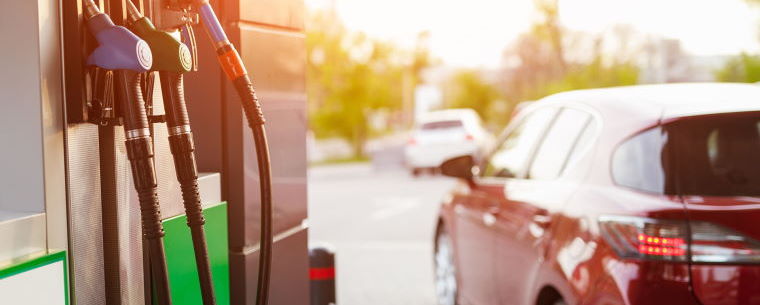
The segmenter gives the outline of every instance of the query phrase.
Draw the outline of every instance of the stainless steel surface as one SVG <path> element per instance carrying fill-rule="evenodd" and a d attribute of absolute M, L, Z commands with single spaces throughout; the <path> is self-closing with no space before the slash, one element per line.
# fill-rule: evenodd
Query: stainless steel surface
<path fill-rule="evenodd" d="M 0 171 L 6 174 L 0 176 L 0 212 L 6 216 L 38 214 L 47 211 L 48 222 L 42 221 L 42 247 L 66 250 L 67 246 L 63 122 L 61 75 L 60 24 L 58 12 L 58 1 L 50 0 L 28 1 L 13 0 L 4 4 L 5 9 L 0 12 L 0 39 L 13 42 L 14 47 L 0 49 L 0 57 L 11 59 L 0 73 L 0 101 L 0 129 L 7 131 L 0 133 L 0 141 L 10 146 L 3 151 L 3 158 L 8 161 L 0 163 Z M 31 231 L 30 242 L 37 241 L 37 230 Z M 21 242 L 18 247 L 26 247 Z"/>
<path fill-rule="evenodd" d="M 47 250 L 46 241 L 46 217 L 44 213 L 29 213 L 9 212 L 0 210 L 0 268 L 7 264 L 10 260 Z"/>
<path fill-rule="evenodd" d="M 68 218 L 66 196 L 65 141 L 64 136 L 65 122 L 63 106 L 64 102 L 61 29 L 60 14 L 56 13 L 60 10 L 60 0 L 38 0 L 40 55 L 40 94 L 42 107 L 41 112 L 44 170 L 44 186 L 47 233 L 47 248 L 54 250 L 68 250 Z"/>
<path fill-rule="evenodd" d="M 203 207 L 214 205 L 222 202 L 221 195 L 221 176 L 217 173 L 200 173 L 198 180 L 201 199 Z M 180 215 L 185 214 L 185 209 L 180 197 L 177 197 L 178 202 L 170 203 L 172 202 L 162 203 L 162 217 L 165 219 Z"/>
<path fill-rule="evenodd" d="M 0 201 L 0 210 L 37 213 L 44 212 L 45 196 L 44 161 L 43 131 L 41 93 L 42 86 L 56 84 L 44 83 L 40 76 L 41 70 L 41 59 L 49 50 L 41 50 L 40 45 L 40 21 L 39 17 L 42 12 L 38 6 L 38 1 L 18 0 L 11 0 L 3 3 L 4 9 L 0 10 L 0 37 L 3 41 L 12 42 L 13 47 L 0 48 L 0 58 L 5 58 L 4 67 L 0 72 L 0 102 L 0 138 L 0 143 L 7 145 L 3 151 L 4 162 L 0 162 Z M 58 15 L 50 8 L 45 8 L 46 13 Z"/>
<path fill-rule="evenodd" d="M 222 202 L 221 189 L 221 175 L 218 173 L 200 173 L 198 179 L 202 204 L 204 207 Z"/>
<path fill-rule="evenodd" d="M 173 135 L 186 134 L 191 132 L 191 127 L 188 125 L 183 125 L 181 126 L 169 127 L 168 130 L 169 135 Z"/>
<path fill-rule="evenodd" d="M 131 139 L 148 137 L 152 134 L 151 133 L 149 128 L 144 128 L 140 129 L 134 129 L 126 131 L 126 137 L 127 139 Z"/>
<path fill-rule="evenodd" d="M 67 133 L 68 169 L 69 173 L 70 230 L 71 234 L 70 261 L 72 295 L 74 304 L 83 305 L 100 305 L 105 304 L 103 262 L 100 194 L 100 178 L 98 142 L 98 126 L 89 124 L 69 125 Z"/>

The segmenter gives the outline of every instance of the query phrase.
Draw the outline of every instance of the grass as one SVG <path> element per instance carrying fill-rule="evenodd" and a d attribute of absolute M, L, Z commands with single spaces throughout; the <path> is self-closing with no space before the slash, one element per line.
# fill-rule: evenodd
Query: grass
<path fill-rule="evenodd" d="M 309 166 L 315 166 L 334 165 L 338 164 L 357 163 L 361 163 L 368 162 L 370 161 L 369 157 L 363 156 L 359 156 L 361 157 L 354 157 L 340 158 L 321 160 L 323 161 L 311 162 L 310 161 Z"/>

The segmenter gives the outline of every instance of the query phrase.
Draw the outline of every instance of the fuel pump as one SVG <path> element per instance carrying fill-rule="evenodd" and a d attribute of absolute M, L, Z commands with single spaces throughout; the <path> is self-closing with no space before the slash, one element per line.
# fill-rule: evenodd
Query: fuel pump
<path fill-rule="evenodd" d="M 84 0 L 85 15 L 89 29 L 98 42 L 98 46 L 88 59 L 88 65 L 113 71 L 114 78 L 115 98 L 122 115 L 127 155 L 130 162 L 132 175 L 139 199 L 141 212 L 142 232 L 149 253 L 150 269 L 158 303 L 164 305 L 171 304 L 168 275 L 163 240 L 164 232 L 159 208 L 156 173 L 155 174 L 152 140 L 141 89 L 142 74 L 150 69 L 153 63 L 152 53 L 148 44 L 125 28 L 114 24 L 110 18 L 101 12 L 93 0 Z"/>
<path fill-rule="evenodd" d="M 193 57 L 188 47 L 170 34 L 157 30 L 149 19 L 141 14 L 131 0 L 127 0 L 128 19 L 135 34 L 146 41 L 153 52 L 154 58 L 154 64 L 151 70 L 159 73 L 168 130 L 170 147 L 174 160 L 177 178 L 180 183 L 184 206 L 187 218 L 187 223 L 190 228 L 197 268 L 200 282 L 201 294 L 204 305 L 215 305 L 213 282 L 209 260 L 206 239 L 203 227 L 205 220 L 203 215 L 198 183 L 198 173 L 194 153 L 195 149 L 185 100 L 183 82 L 183 73 L 188 72 L 193 66 Z"/>
<path fill-rule="evenodd" d="M 184 37 L 194 40 L 190 23 L 194 23 L 194 18 L 187 18 L 187 13 L 191 12 L 200 16 L 200 21 L 211 40 L 221 67 L 229 80 L 233 82 L 235 88 L 241 100 L 243 110 L 253 134 L 258 166 L 261 198 L 261 204 L 260 254 L 256 304 L 263 305 L 268 304 L 270 275 L 271 269 L 273 234 L 272 229 L 272 187 L 269 152 L 264 124 L 265 120 L 261 107 L 250 77 L 236 49 L 230 42 L 213 9 L 207 0 L 164 0 L 163 9 L 174 12 L 176 16 L 181 16 L 185 24 L 180 24 Z"/>
<path fill-rule="evenodd" d="M 252 130 L 259 169 L 261 196 L 261 223 L 259 272 L 258 276 L 256 305 L 268 305 L 269 287 L 271 266 L 273 237 L 272 228 L 272 206 L 271 179 L 269 152 L 264 124 L 265 120 L 260 104 L 251 80 L 237 51 L 228 38 L 208 0 L 195 0 L 190 5 L 190 9 L 195 9 L 200 15 L 201 22 L 215 47 L 219 62 L 228 79 L 233 82 L 236 90 L 241 99 L 243 109 L 249 125 Z"/>

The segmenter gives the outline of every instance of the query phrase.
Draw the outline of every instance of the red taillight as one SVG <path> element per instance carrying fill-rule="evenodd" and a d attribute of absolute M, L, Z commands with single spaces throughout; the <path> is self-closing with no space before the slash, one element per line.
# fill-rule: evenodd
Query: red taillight
<path fill-rule="evenodd" d="M 599 220 L 602 236 L 620 257 L 627 258 L 674 261 L 683 262 L 689 260 L 693 263 L 751 263 L 760 264 L 760 243 L 752 238 L 728 228 L 704 221 L 694 221 L 662 220 L 640 217 L 614 216 L 602 216 Z"/>
<path fill-rule="evenodd" d="M 604 238 L 620 257 L 627 258 L 678 261 L 686 261 L 687 245 L 685 241 L 688 231 L 684 223 L 673 221 L 661 221 L 653 219 L 636 217 L 623 217 L 612 216 L 600 218 L 600 227 Z"/>
<path fill-rule="evenodd" d="M 416 145 L 417 143 L 416 139 L 414 138 L 409 138 L 407 142 L 408 145 Z"/>
<path fill-rule="evenodd" d="M 686 251 L 682 247 L 684 244 L 684 239 L 680 238 L 671 238 L 652 236 L 645 234 L 638 234 L 638 239 L 639 245 L 638 250 L 640 254 L 654 255 L 677 256 L 685 255 Z"/>
<path fill-rule="evenodd" d="M 474 136 L 470 134 L 467 134 L 465 137 L 466 140 L 468 141 L 472 141 L 474 140 Z"/>

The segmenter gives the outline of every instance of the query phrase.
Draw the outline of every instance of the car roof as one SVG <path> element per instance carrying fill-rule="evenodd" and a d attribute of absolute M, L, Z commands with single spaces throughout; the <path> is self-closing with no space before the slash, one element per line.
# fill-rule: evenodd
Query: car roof
<path fill-rule="evenodd" d="M 683 83 L 676 84 L 644 85 L 571 91 L 553 95 L 544 99 L 545 103 L 560 102 L 573 102 L 587 105 L 600 112 L 603 117 L 614 118 L 624 115 L 629 117 L 634 116 L 642 120 L 664 120 L 682 117 L 708 114 L 753 111 L 760 111 L 760 85 L 731 83 Z"/>

